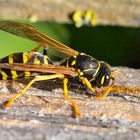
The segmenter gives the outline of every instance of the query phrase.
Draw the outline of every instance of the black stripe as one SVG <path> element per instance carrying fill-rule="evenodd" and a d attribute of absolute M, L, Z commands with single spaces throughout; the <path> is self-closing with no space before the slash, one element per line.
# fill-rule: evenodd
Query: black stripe
<path fill-rule="evenodd" d="M 23 59 L 22 54 L 24 53 L 14 53 L 13 56 L 13 63 L 23 63 Z M 8 60 L 9 56 L 7 56 L 3 58 L 0 60 L 0 63 L 9 63 L 9 58 Z"/>
<path fill-rule="evenodd" d="M 0 80 L 3 80 L 3 77 L 1 73 L 0 74 Z"/>
<path fill-rule="evenodd" d="M 13 56 L 13 63 L 23 63 L 23 53 L 14 53 Z"/>
<path fill-rule="evenodd" d="M 0 63 L 9 63 L 8 56 L 5 57 L 0 60 Z"/>
<path fill-rule="evenodd" d="M 12 77 L 11 70 L 9 69 L 1 68 L 1 70 L 5 72 L 8 77 L 7 79 L 12 79 Z"/>

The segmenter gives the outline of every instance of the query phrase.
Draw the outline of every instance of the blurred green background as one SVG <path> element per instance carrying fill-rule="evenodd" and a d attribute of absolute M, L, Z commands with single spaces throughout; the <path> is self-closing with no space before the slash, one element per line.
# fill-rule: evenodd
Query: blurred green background
<path fill-rule="evenodd" d="M 51 23 L 45 22 L 35 22 L 37 23 L 32 23 L 32 25 L 39 29 L 41 32 L 45 33 L 51 37 L 79 51 L 80 52 L 84 52 L 88 54 L 93 56 L 99 60 L 103 60 L 109 63 L 110 65 L 115 66 L 126 66 L 136 68 L 140 68 L 140 28 L 136 28 L 111 26 L 102 26 L 90 27 L 84 26 L 80 28 L 76 28 L 73 24 L 60 24 L 52 22 Z M 16 52 L 27 51 L 31 50 L 35 45 L 36 47 L 36 43 L 10 34 L 2 31 L 0 31 L 0 58 L 1 58 L 9 54 Z M 56 56 L 60 56 L 60 54 L 56 52 L 50 50 L 49 52 L 50 57 Z"/>

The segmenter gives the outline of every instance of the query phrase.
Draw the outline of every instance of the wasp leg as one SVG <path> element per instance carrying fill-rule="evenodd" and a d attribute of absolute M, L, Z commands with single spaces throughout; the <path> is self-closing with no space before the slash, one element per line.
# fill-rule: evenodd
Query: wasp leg
<path fill-rule="evenodd" d="M 43 50 L 43 55 L 46 55 L 47 57 L 48 52 L 48 48 L 45 47 Z"/>
<path fill-rule="evenodd" d="M 87 78 L 81 77 L 80 79 L 82 82 L 84 84 L 93 92 L 96 94 L 96 98 L 99 99 L 104 99 L 109 93 L 111 89 L 111 86 L 108 86 L 106 91 L 102 94 L 97 91 L 97 90 L 93 88 L 91 84 L 88 80 Z"/>
<path fill-rule="evenodd" d="M 68 87 L 67 86 L 68 82 L 68 78 L 64 78 L 63 80 L 64 88 L 64 95 L 69 102 L 71 103 L 74 109 L 75 117 L 79 117 L 81 113 L 80 113 L 79 109 L 74 100 L 71 99 L 68 95 Z"/>
<path fill-rule="evenodd" d="M 25 92 L 34 82 L 39 81 L 52 79 L 59 78 L 64 78 L 64 75 L 60 74 L 55 74 L 53 75 L 47 75 L 37 76 L 29 82 L 27 86 L 20 92 L 18 93 L 8 101 L 3 104 L 3 108 L 5 109 L 11 106 L 13 102 Z"/>
<path fill-rule="evenodd" d="M 96 99 L 102 100 L 106 98 L 106 97 L 109 93 L 111 90 L 111 86 L 109 85 L 104 93 L 99 95 L 99 96 L 96 97 Z"/>
<path fill-rule="evenodd" d="M 41 47 L 45 48 L 46 52 L 48 48 L 48 46 L 45 42 L 44 44 L 40 44 L 36 46 L 36 47 L 31 50 L 31 52 L 37 52 Z"/>
<path fill-rule="evenodd" d="M 85 86 L 86 84 L 87 88 L 88 88 L 94 93 L 98 96 L 102 95 L 97 91 L 97 90 L 93 88 L 90 82 L 87 78 L 81 77 L 80 78 L 80 79 Z"/>

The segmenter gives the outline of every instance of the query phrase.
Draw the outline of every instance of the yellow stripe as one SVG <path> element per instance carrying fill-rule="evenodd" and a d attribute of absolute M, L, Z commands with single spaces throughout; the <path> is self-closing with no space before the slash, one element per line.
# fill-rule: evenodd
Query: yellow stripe
<path fill-rule="evenodd" d="M 26 52 L 24 52 L 22 56 L 23 58 L 23 62 L 24 64 L 28 62 L 28 53 Z M 31 75 L 32 74 L 28 71 L 26 71 L 24 72 L 25 76 L 26 77 L 30 77 Z"/>
<path fill-rule="evenodd" d="M 18 76 L 16 71 L 15 70 L 11 70 L 12 78 L 12 79 L 16 79 Z"/>
<path fill-rule="evenodd" d="M 36 58 L 34 60 L 34 64 L 40 64 L 40 60 Z"/>
<path fill-rule="evenodd" d="M 44 56 L 44 64 L 47 65 L 48 65 L 48 61 L 46 56 Z"/>
<path fill-rule="evenodd" d="M 13 55 L 9 55 L 8 60 L 10 64 L 13 64 Z"/>
<path fill-rule="evenodd" d="M 93 77 L 95 77 L 97 74 L 100 68 L 100 62 L 98 62 L 98 67 L 96 71 L 92 76 Z"/>
<path fill-rule="evenodd" d="M 15 70 L 11 70 L 12 78 L 12 79 L 16 79 L 18 76 L 16 71 Z M 10 64 L 13 64 L 14 63 L 13 56 L 14 55 L 9 55 L 8 60 Z"/>
<path fill-rule="evenodd" d="M 73 17 L 72 17 L 74 22 L 76 26 L 77 27 L 81 27 L 83 24 L 82 16 L 83 12 L 84 11 L 78 10 L 76 10 L 73 15 Z"/>
<path fill-rule="evenodd" d="M 101 79 L 101 84 L 103 85 L 105 77 L 104 75 Z"/>
<path fill-rule="evenodd" d="M 28 53 L 26 52 L 24 52 L 22 56 L 23 58 L 23 62 L 24 64 L 27 63 L 28 59 Z"/>
<path fill-rule="evenodd" d="M 30 77 L 31 75 L 32 74 L 28 71 L 23 72 L 25 73 L 25 77 Z"/>
<path fill-rule="evenodd" d="M 4 71 L 0 70 L 0 72 L 2 76 L 2 78 L 3 80 L 7 80 L 8 76 L 7 75 Z"/>

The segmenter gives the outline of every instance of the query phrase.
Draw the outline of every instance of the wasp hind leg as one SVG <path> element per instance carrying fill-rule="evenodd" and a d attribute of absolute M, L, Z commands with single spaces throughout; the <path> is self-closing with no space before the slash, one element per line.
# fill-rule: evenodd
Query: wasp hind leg
<path fill-rule="evenodd" d="M 55 74 L 53 75 L 47 75 L 37 76 L 29 82 L 27 86 L 20 92 L 18 93 L 8 101 L 4 103 L 2 107 L 5 109 L 6 109 L 11 106 L 13 102 L 23 94 L 34 82 L 39 81 L 48 80 L 58 78 L 62 79 L 60 78 L 64 78 L 64 75 L 60 74 Z"/>
<path fill-rule="evenodd" d="M 79 109 L 74 100 L 71 99 L 68 95 L 68 87 L 67 86 L 68 82 L 68 78 L 64 78 L 63 80 L 64 88 L 64 95 L 67 100 L 72 104 L 74 111 L 74 113 L 75 117 L 79 117 L 81 113 L 80 113 Z"/>

